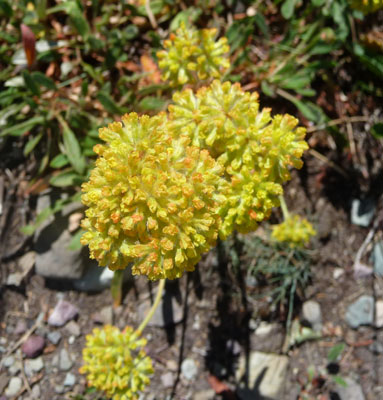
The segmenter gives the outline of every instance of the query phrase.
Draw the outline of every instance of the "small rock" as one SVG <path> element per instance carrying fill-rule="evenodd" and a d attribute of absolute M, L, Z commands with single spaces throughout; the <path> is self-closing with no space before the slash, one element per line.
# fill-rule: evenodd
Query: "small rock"
<path fill-rule="evenodd" d="M 58 367 L 59 363 L 59 354 L 54 354 L 54 355 L 51 361 L 51 365 L 54 367 Z"/>
<path fill-rule="evenodd" d="M 11 376 L 13 376 L 17 374 L 21 369 L 22 366 L 20 361 L 19 360 L 15 360 L 15 362 L 9 367 L 8 371 Z"/>
<path fill-rule="evenodd" d="M 178 369 L 178 365 L 176 361 L 174 360 L 167 360 L 166 362 L 166 366 L 167 370 L 173 371 L 177 371 Z"/>
<path fill-rule="evenodd" d="M 345 383 L 346 381 L 347 386 L 343 386 L 337 385 L 336 391 L 341 400 L 364 400 L 365 398 L 361 386 L 349 378 L 345 378 Z"/>
<path fill-rule="evenodd" d="M 74 335 L 71 335 L 68 339 L 68 344 L 72 345 L 75 341 L 75 339 L 76 339 Z"/>
<path fill-rule="evenodd" d="M 72 361 L 70 356 L 65 348 L 63 348 L 62 350 L 61 348 L 59 359 L 59 369 L 63 371 L 67 371 L 71 369 L 73 365 L 73 361 Z"/>
<path fill-rule="evenodd" d="M 198 370 L 197 366 L 194 360 L 189 358 L 185 358 L 187 359 L 184 359 L 181 365 L 181 372 L 185 379 L 186 378 L 188 380 L 192 380 L 196 377 Z"/>
<path fill-rule="evenodd" d="M 376 341 L 374 341 L 369 347 L 370 351 L 375 354 L 383 354 L 383 343 Z"/>
<path fill-rule="evenodd" d="M 79 312 L 78 308 L 67 301 L 63 300 L 59 300 L 50 316 L 47 323 L 53 326 L 62 326 L 69 321 L 77 316 Z"/>
<path fill-rule="evenodd" d="M 48 340 L 53 344 L 56 345 L 59 343 L 62 337 L 62 334 L 58 331 L 51 331 L 53 332 L 49 332 L 47 335 Z"/>
<path fill-rule="evenodd" d="M 31 395 L 32 393 L 32 398 L 37 399 L 35 400 L 41 399 L 41 390 L 39 385 L 37 384 L 35 384 L 32 388 Z"/>
<path fill-rule="evenodd" d="M 29 358 L 33 358 L 39 356 L 42 352 L 45 346 L 45 341 L 43 337 L 35 335 L 31 335 L 22 346 L 22 350 L 26 357 Z"/>
<path fill-rule="evenodd" d="M 212 389 L 209 389 L 205 390 L 196 392 L 193 396 L 193 400 L 211 400 L 215 398 L 215 391 Z"/>
<path fill-rule="evenodd" d="M 255 351 L 250 354 L 249 364 L 248 369 L 249 373 L 248 380 L 248 388 L 239 388 L 238 392 L 241 399 L 254 399 L 263 397 L 281 399 L 280 393 L 284 387 L 288 363 L 288 358 L 289 357 Z M 246 359 L 245 357 L 241 357 L 239 361 L 236 377 L 238 381 L 241 381 L 247 370 Z"/>
<path fill-rule="evenodd" d="M 55 385 L 54 389 L 55 393 L 60 394 L 64 393 L 65 391 L 64 387 L 65 386 L 61 385 L 57 384 L 59 385 Z"/>
<path fill-rule="evenodd" d="M 42 370 L 44 366 L 44 363 L 42 357 L 38 357 L 38 358 L 30 360 L 26 360 L 24 366 L 26 375 L 29 376 L 29 377 L 35 375 L 33 374 Z"/>
<path fill-rule="evenodd" d="M 333 277 L 336 281 L 337 280 L 344 274 L 344 269 L 340 268 L 335 268 L 333 272 Z"/>
<path fill-rule="evenodd" d="M 311 300 L 310 301 L 306 301 L 303 305 L 302 311 L 304 320 L 305 320 L 310 323 L 311 327 L 316 331 L 321 331 L 322 327 L 322 318 L 320 305 L 316 302 Z"/>
<path fill-rule="evenodd" d="M 18 394 L 22 387 L 22 379 L 19 377 L 12 377 L 9 382 L 8 386 L 5 391 L 4 395 L 11 398 L 14 397 Z"/>
<path fill-rule="evenodd" d="M 32 268 L 35 263 L 36 253 L 33 251 L 28 251 L 30 252 L 25 253 L 18 261 L 19 266 L 21 267 L 24 273 L 26 273 Z"/>
<path fill-rule="evenodd" d="M 74 321 L 70 321 L 65 325 L 65 329 L 69 334 L 74 336 L 76 337 L 80 336 L 81 332 L 79 325 Z"/>
<path fill-rule="evenodd" d="M 105 306 L 99 311 L 93 314 L 92 317 L 93 321 L 98 324 L 107 325 L 111 325 L 113 322 L 113 310 L 112 306 Z"/>
<path fill-rule="evenodd" d="M 68 229 L 69 219 L 70 214 L 82 207 L 79 202 L 69 204 L 60 212 L 47 218 L 36 231 L 34 238 L 35 240 L 36 262 L 36 273 L 47 278 L 60 279 L 77 279 L 82 276 L 85 266 L 92 263 L 86 255 L 86 251 L 82 249 L 74 251 L 69 248 L 73 237 Z M 37 212 L 40 212 L 47 207 L 52 206 L 57 199 L 64 198 L 65 195 L 56 191 L 51 191 L 40 196 L 37 202 Z"/>
<path fill-rule="evenodd" d="M 239 355 L 241 351 L 241 347 L 239 343 L 235 340 L 228 340 L 226 344 L 226 347 L 229 352 L 234 356 L 238 356 Z"/>
<path fill-rule="evenodd" d="M 368 227 L 374 215 L 375 211 L 375 203 L 371 198 L 367 198 L 362 200 L 356 199 L 352 200 L 351 215 L 351 222 L 356 225 L 364 227 Z"/>
<path fill-rule="evenodd" d="M 20 286 L 23 279 L 23 274 L 18 272 L 14 272 L 14 273 L 9 274 L 6 281 L 6 285 L 11 286 L 16 286 L 16 287 Z"/>
<path fill-rule="evenodd" d="M 378 276 L 379 276 L 383 277 L 383 241 L 378 241 L 380 242 L 375 243 L 373 250 L 373 255 L 374 269 L 374 273 Z"/>
<path fill-rule="evenodd" d="M 66 386 L 73 386 L 76 382 L 76 376 L 71 373 L 67 373 L 65 377 L 65 379 L 63 385 Z"/>
<path fill-rule="evenodd" d="M 15 361 L 14 357 L 10 355 L 10 356 L 7 357 L 3 359 L 1 364 L 6 368 L 7 368 L 11 367 L 14 363 Z"/>
<path fill-rule="evenodd" d="M 6 373 L 2 373 L 4 374 L 0 374 L 0 393 L 4 393 L 3 392 L 6 387 L 8 383 L 8 377 Z M 1 396 L 0 399 L 1 400 Z"/>
<path fill-rule="evenodd" d="M 25 320 L 18 320 L 16 326 L 14 330 L 14 334 L 19 335 L 25 333 L 28 327 L 27 328 L 27 324 Z"/>
<path fill-rule="evenodd" d="M 382 328 L 383 326 L 383 300 L 380 300 L 376 302 L 375 317 L 375 326 L 378 328 Z"/>
<path fill-rule="evenodd" d="M 349 306 L 346 313 L 346 321 L 352 328 L 356 328 L 361 325 L 370 325 L 373 323 L 374 305 L 374 300 L 372 296 L 363 295 Z"/>
<path fill-rule="evenodd" d="M 174 376 L 172 372 L 165 372 L 161 377 L 161 381 L 164 388 L 168 388 L 173 387 L 174 383 Z"/>
<path fill-rule="evenodd" d="M 275 324 L 271 324 L 264 321 L 261 321 L 259 325 L 255 329 L 255 335 L 260 336 L 266 336 L 270 334 L 274 329 L 275 328 Z"/>

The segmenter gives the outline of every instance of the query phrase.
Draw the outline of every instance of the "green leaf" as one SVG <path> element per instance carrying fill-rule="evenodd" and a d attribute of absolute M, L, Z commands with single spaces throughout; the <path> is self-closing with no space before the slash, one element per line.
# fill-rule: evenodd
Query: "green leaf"
<path fill-rule="evenodd" d="M 11 6 L 8 1 L 4 0 L 0 0 L 0 15 L 4 15 L 5 17 L 9 18 L 13 15 L 13 11 Z"/>
<path fill-rule="evenodd" d="M 52 186 L 59 187 L 66 187 L 70 186 L 79 185 L 81 182 L 81 177 L 76 173 L 72 171 L 64 171 L 54 176 L 49 181 Z"/>
<path fill-rule="evenodd" d="M 285 0 L 281 8 L 281 12 L 283 17 L 286 19 L 290 19 L 293 15 L 295 7 L 297 0 Z"/>
<path fill-rule="evenodd" d="M 56 86 L 53 80 L 42 73 L 38 71 L 31 73 L 33 80 L 38 83 L 38 84 L 47 88 L 48 89 L 52 90 L 56 90 Z"/>
<path fill-rule="evenodd" d="M 16 136 L 21 136 L 32 129 L 35 125 L 42 124 L 45 122 L 45 118 L 41 116 L 37 116 L 32 118 L 31 118 L 24 121 L 18 124 L 13 125 L 1 131 L 0 136 L 5 136 L 9 135 Z"/>
<path fill-rule="evenodd" d="M 254 17 L 254 20 L 256 24 L 265 37 L 268 38 L 270 37 L 268 25 L 266 20 L 263 15 L 258 12 L 257 13 Z"/>
<path fill-rule="evenodd" d="M 73 235 L 69 244 L 68 247 L 69 250 L 76 251 L 80 250 L 82 247 L 82 243 L 81 245 L 80 240 L 82 236 L 85 231 L 81 229 Z"/>
<path fill-rule="evenodd" d="M 383 123 L 377 123 L 373 125 L 371 129 L 371 133 L 375 138 L 379 139 L 383 139 Z"/>
<path fill-rule="evenodd" d="M 50 167 L 55 168 L 61 168 L 69 163 L 67 156 L 64 154 L 59 154 L 53 158 L 50 163 Z"/>
<path fill-rule="evenodd" d="M 323 113 L 322 109 L 313 103 L 308 101 L 304 101 L 304 102 L 295 98 L 296 99 L 291 99 L 291 101 L 299 110 L 303 115 L 303 116 L 311 121 L 318 123 L 322 121 L 324 113 Z"/>
<path fill-rule="evenodd" d="M 23 152 L 24 156 L 27 156 L 36 146 L 40 141 L 43 135 L 44 134 L 40 133 L 33 138 L 28 141 L 25 147 Z"/>
<path fill-rule="evenodd" d="M 275 95 L 274 89 L 273 89 L 271 85 L 269 85 L 264 79 L 261 83 L 261 88 L 264 94 L 269 97 L 274 97 Z"/>
<path fill-rule="evenodd" d="M 346 381 L 341 377 L 337 375 L 333 376 L 332 377 L 333 381 L 340 386 L 345 387 L 349 386 L 348 385 Z"/>
<path fill-rule="evenodd" d="M 160 98 L 148 96 L 141 100 L 139 104 L 140 109 L 145 110 L 143 111 L 159 110 L 163 108 L 165 104 L 165 100 Z"/>
<path fill-rule="evenodd" d="M 97 96 L 97 98 L 103 106 L 107 112 L 111 113 L 112 114 L 123 114 L 123 113 L 122 109 L 118 106 L 110 96 L 104 92 L 100 92 Z"/>
<path fill-rule="evenodd" d="M 345 348 L 345 344 L 343 343 L 338 343 L 331 348 L 328 354 L 327 358 L 329 362 L 333 362 L 337 361 L 341 354 L 344 350 Z"/>
<path fill-rule="evenodd" d="M 63 140 L 65 151 L 66 156 L 67 156 L 70 163 L 73 167 L 76 172 L 80 174 L 84 173 L 85 167 L 85 160 L 81 152 L 80 146 L 74 133 L 66 122 L 60 117 L 58 119 L 63 129 Z"/>
<path fill-rule="evenodd" d="M 300 76 L 296 75 L 283 81 L 283 82 L 279 85 L 285 89 L 290 89 L 294 90 L 301 89 L 307 86 L 311 83 L 311 77 L 309 76 Z"/>
<path fill-rule="evenodd" d="M 170 24 L 169 29 L 172 33 L 173 32 L 180 27 L 179 26 L 183 23 L 187 26 L 194 22 L 198 19 L 202 12 L 203 11 L 199 8 L 191 7 L 178 13 L 173 19 Z"/>
<path fill-rule="evenodd" d="M 312 4 L 316 7 L 320 7 L 321 6 L 325 3 L 326 0 L 311 0 Z"/>
<path fill-rule="evenodd" d="M 38 96 L 40 95 L 40 91 L 39 87 L 34 80 L 32 76 L 27 70 L 23 70 L 22 73 L 25 85 L 26 86 L 28 90 L 30 90 L 32 94 Z"/>

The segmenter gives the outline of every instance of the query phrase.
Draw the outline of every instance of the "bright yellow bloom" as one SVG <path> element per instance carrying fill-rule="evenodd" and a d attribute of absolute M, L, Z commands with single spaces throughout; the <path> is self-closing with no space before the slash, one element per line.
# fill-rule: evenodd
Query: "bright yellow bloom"
<path fill-rule="evenodd" d="M 147 116 L 138 117 L 134 112 L 121 118 L 123 123 L 116 122 L 100 130 L 100 136 L 107 144 L 95 146 L 95 152 L 99 155 L 89 181 L 83 185 L 82 201 L 88 208 L 82 226 L 86 231 L 81 240 L 82 244 L 89 245 L 91 257 L 97 259 L 101 266 L 108 266 L 112 269 L 124 269 L 132 262 L 132 273 L 146 275 L 153 280 L 166 278 L 173 279 L 182 276 L 184 271 L 192 271 L 203 253 L 209 250 L 215 243 L 220 223 L 219 208 L 225 201 L 224 191 L 227 184 L 222 178 L 223 168 L 204 150 L 189 145 L 190 139 L 184 135 L 176 139 L 168 134 L 169 130 L 167 118 L 163 113 L 151 118 Z"/>
<path fill-rule="evenodd" d="M 171 34 L 169 39 L 164 42 L 164 50 L 158 52 L 159 66 L 162 71 L 162 76 L 163 80 L 168 80 L 172 86 L 177 86 L 192 83 L 211 78 L 221 78 L 224 72 L 229 68 L 230 64 L 229 60 L 223 55 L 230 50 L 225 36 L 216 41 L 215 40 L 217 29 L 211 29 L 195 30 L 194 28 L 187 28 L 183 22 L 175 34 Z"/>
<path fill-rule="evenodd" d="M 288 217 L 285 221 L 280 224 L 272 226 L 272 237 L 276 240 L 280 242 L 288 242 L 290 247 L 302 247 L 308 243 L 311 237 L 316 235 L 316 231 L 308 220 L 297 215 L 293 215 Z"/>
<path fill-rule="evenodd" d="M 83 351 L 83 355 L 84 365 L 80 368 L 80 372 L 87 375 L 88 385 L 103 391 L 113 400 L 123 400 L 138 399 L 140 394 L 150 382 L 150 377 L 153 373 L 152 361 L 142 348 L 146 345 L 146 339 L 138 337 L 137 333 L 133 332 L 133 328 L 127 326 L 122 332 L 116 327 L 107 325 L 102 328 L 95 328 L 92 333 L 86 336 L 86 345 Z"/>
<path fill-rule="evenodd" d="M 220 213 L 223 218 L 223 223 L 220 235 L 224 238 L 235 229 L 241 232 L 248 232 L 255 229 L 258 222 L 269 217 L 272 208 L 279 205 L 278 196 L 282 194 L 282 183 L 290 179 L 289 167 L 302 168 L 301 156 L 308 146 L 304 140 L 306 129 L 297 126 L 299 120 L 289 115 L 277 115 L 271 118 L 270 109 L 259 110 L 258 93 L 243 92 L 239 84 L 223 83 L 216 80 L 208 87 L 202 88 L 195 94 L 189 89 L 176 93 L 173 97 L 174 104 L 169 106 L 169 115 L 172 134 L 176 136 L 187 135 L 194 145 L 207 149 L 218 162 L 225 166 L 226 179 L 231 183 L 228 202 L 221 207 Z"/>
<path fill-rule="evenodd" d="M 349 0 L 352 8 L 356 9 L 363 12 L 365 14 L 371 13 L 383 8 L 383 0 Z"/>

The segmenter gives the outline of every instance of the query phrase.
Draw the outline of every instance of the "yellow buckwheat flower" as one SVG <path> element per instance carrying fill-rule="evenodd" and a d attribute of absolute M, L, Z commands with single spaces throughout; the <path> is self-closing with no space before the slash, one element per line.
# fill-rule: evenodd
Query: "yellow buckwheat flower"
<path fill-rule="evenodd" d="M 227 184 L 222 178 L 223 168 L 204 150 L 189 145 L 190 139 L 184 135 L 176 139 L 168 134 L 169 130 L 166 115 L 162 113 L 155 117 L 144 116 L 139 117 L 134 113 L 122 117 L 122 123 L 116 122 L 100 130 L 100 137 L 107 144 L 95 146 L 95 152 L 99 155 L 89 181 L 83 185 L 82 201 L 88 208 L 82 226 L 87 232 L 82 236 L 81 243 L 89 246 L 91 257 L 97 259 L 101 266 L 107 266 L 111 269 L 125 269 L 129 263 L 133 263 L 132 270 L 133 274 L 143 274 L 153 280 L 166 278 L 173 279 L 182 276 L 184 271 L 192 271 L 203 253 L 209 250 L 215 243 L 220 223 L 219 208 L 225 200 L 224 191 Z"/>
<path fill-rule="evenodd" d="M 154 374 L 151 358 L 147 356 L 143 348 L 146 344 L 146 339 L 138 337 L 137 333 L 133 332 L 133 328 L 127 327 L 122 332 L 116 327 L 107 325 L 102 328 L 95 328 L 91 334 L 87 335 L 86 340 L 86 345 L 83 351 L 83 355 L 84 365 L 80 368 L 80 372 L 87 375 L 88 385 L 103 391 L 113 400 L 123 400 L 138 399 L 140 394 L 150 382 L 150 375 Z"/>
<path fill-rule="evenodd" d="M 292 215 L 287 218 L 283 223 L 276 225 L 272 226 L 272 237 L 276 240 L 282 242 L 288 242 L 290 247 L 302 247 L 308 243 L 311 237 L 316 235 L 316 231 L 308 220 L 297 215 Z"/>
<path fill-rule="evenodd" d="M 281 184 L 290 179 L 289 167 L 302 168 L 301 156 L 308 146 L 304 140 L 306 129 L 297 126 L 299 120 L 289 115 L 277 115 L 271 118 L 270 109 L 259 110 L 258 93 L 243 92 L 239 84 L 223 83 L 216 80 L 208 87 L 201 88 L 195 95 L 189 88 L 173 95 L 174 104 L 169 106 L 169 114 L 171 130 L 174 136 L 187 135 L 194 145 L 207 149 L 226 170 L 226 178 L 231 184 L 228 200 L 220 209 L 220 213 L 223 218 L 223 224 L 219 235 L 224 238 L 235 229 L 241 232 L 248 232 L 255 229 L 258 222 L 268 217 L 271 212 L 271 208 L 279 205 L 278 196 L 283 193 Z"/>
<path fill-rule="evenodd" d="M 183 85 L 187 83 L 194 83 L 200 80 L 212 78 L 221 78 L 224 72 L 229 68 L 230 64 L 229 60 L 223 55 L 229 51 L 227 40 L 224 36 L 217 41 L 215 39 L 217 33 L 217 29 L 208 29 L 196 30 L 193 28 L 187 28 L 183 22 L 175 34 L 171 34 L 169 39 L 164 42 L 164 50 L 158 52 L 159 66 L 162 71 L 162 76 L 163 80 L 168 80 L 172 86 Z"/>
<path fill-rule="evenodd" d="M 349 0 L 352 8 L 356 9 L 363 12 L 365 14 L 371 13 L 383 8 L 383 0 Z"/>

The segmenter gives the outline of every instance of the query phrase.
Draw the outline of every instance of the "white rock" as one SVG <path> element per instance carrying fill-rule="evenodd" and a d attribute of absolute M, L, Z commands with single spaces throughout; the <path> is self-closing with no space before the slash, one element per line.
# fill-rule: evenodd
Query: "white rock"
<path fill-rule="evenodd" d="M 185 358 L 187 359 L 184 359 L 181 365 L 181 372 L 185 379 L 186 378 L 188 380 L 192 380 L 196 377 L 198 370 L 197 366 L 194 360 L 189 358 Z"/>
<path fill-rule="evenodd" d="M 67 373 L 63 384 L 65 386 L 73 386 L 76 382 L 76 376 L 71 373 Z"/>
<path fill-rule="evenodd" d="M 361 386 L 349 378 L 345 378 L 345 383 L 346 381 L 347 386 L 343 387 L 344 386 L 337 386 L 336 390 L 341 400 L 364 400 L 365 398 Z"/>
<path fill-rule="evenodd" d="M 316 331 L 321 331 L 322 327 L 322 318 L 320 305 L 317 302 L 310 300 L 304 303 L 302 308 L 303 318 L 310 323 L 311 327 Z"/>
<path fill-rule="evenodd" d="M 25 360 L 24 369 L 25 367 L 25 372 L 28 377 L 32 376 L 37 372 L 41 371 L 43 369 L 44 365 L 44 363 L 42 357 L 40 357 L 33 359 L 29 359 Z"/>
<path fill-rule="evenodd" d="M 16 396 L 21 389 L 22 387 L 22 379 L 19 377 L 12 377 L 9 382 L 8 386 L 4 392 L 7 397 L 11 398 Z"/>
<path fill-rule="evenodd" d="M 288 363 L 288 357 L 279 355 L 271 354 L 255 351 L 250 354 L 249 367 L 248 387 L 255 389 L 250 391 L 246 389 L 239 388 L 239 395 L 241 399 L 254 399 L 263 396 L 278 399 L 282 398 L 279 396 L 285 381 Z M 239 361 L 236 377 L 239 382 L 242 379 L 246 371 L 246 359 L 242 356 Z M 262 378 L 260 382 L 256 381 L 260 378 Z"/>
<path fill-rule="evenodd" d="M 333 278 L 336 280 L 340 278 L 344 273 L 344 269 L 342 268 L 335 268 L 333 272 Z"/>
<path fill-rule="evenodd" d="M 260 336 L 264 336 L 269 335 L 276 325 L 272 324 L 262 321 L 261 322 L 257 328 L 255 330 L 255 335 Z"/>
<path fill-rule="evenodd" d="M 380 300 L 376 302 L 375 317 L 375 324 L 377 328 L 382 328 L 383 326 L 383 300 Z"/>

